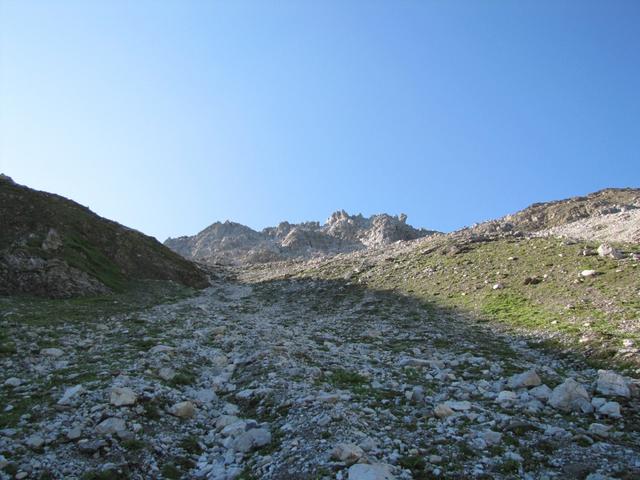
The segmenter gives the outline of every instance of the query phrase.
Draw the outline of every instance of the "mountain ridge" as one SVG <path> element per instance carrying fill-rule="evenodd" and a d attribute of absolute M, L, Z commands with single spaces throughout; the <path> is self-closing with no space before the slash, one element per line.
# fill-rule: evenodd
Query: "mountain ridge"
<path fill-rule="evenodd" d="M 186 258 L 211 264 L 220 263 L 261 263 L 298 258 L 308 258 L 347 252 L 385 245 L 398 241 L 412 240 L 438 233 L 430 230 L 415 228 L 406 223 L 407 216 L 403 214 L 395 216 L 380 214 L 365 217 L 361 214 L 350 215 L 344 210 L 333 212 L 324 224 L 312 221 L 295 224 L 284 221 L 273 227 L 268 227 L 258 231 L 232 221 L 216 222 L 210 225 L 195 235 L 169 238 L 163 243 Z"/>

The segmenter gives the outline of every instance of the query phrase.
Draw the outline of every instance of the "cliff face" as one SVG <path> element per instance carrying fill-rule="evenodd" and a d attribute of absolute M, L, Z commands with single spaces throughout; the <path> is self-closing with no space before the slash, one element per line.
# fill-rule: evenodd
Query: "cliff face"
<path fill-rule="evenodd" d="M 385 214 L 364 217 L 360 215 L 349 215 L 343 210 L 333 213 L 323 226 L 318 222 L 308 222 L 297 224 L 283 222 L 275 227 L 270 227 L 258 232 L 247 227 L 233 222 L 215 223 L 196 235 L 168 239 L 164 244 L 187 258 L 209 263 L 261 263 L 280 260 L 300 258 L 309 258 L 376 247 L 399 241 L 414 240 L 436 232 L 414 228 L 406 223 L 406 215 L 402 214 L 396 217 Z"/>

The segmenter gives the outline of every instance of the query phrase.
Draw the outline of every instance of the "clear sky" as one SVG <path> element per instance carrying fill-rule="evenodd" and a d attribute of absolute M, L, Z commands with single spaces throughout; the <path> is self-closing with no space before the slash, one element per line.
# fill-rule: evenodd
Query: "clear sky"
<path fill-rule="evenodd" d="M 405 212 L 413 225 L 447 231 L 514 211 L 534 202 L 587 193 L 608 186 L 640 186 L 640 0 L 608 0 L 330 1 L 286 1 L 0 0 L 0 171 L 29 186 L 66 195 L 102 215 L 160 238 L 195 233 L 214 221 L 231 219 L 258 229 L 282 221 L 325 220 L 333 210 L 344 208 L 351 213 Z"/>

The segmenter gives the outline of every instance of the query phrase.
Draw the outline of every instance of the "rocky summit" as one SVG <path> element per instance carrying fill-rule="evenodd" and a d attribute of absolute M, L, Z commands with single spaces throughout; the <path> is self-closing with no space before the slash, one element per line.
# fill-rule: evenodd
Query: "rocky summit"
<path fill-rule="evenodd" d="M 67 300 L 6 294 L 0 297 L 0 479 L 320 479 L 324 480 L 497 479 L 640 479 L 640 246 L 633 235 L 638 190 L 607 190 L 584 197 L 534 206 L 499 220 L 448 234 L 427 235 L 406 225 L 405 217 L 353 217 L 339 211 L 325 224 L 283 225 L 259 233 L 234 223 L 216 223 L 195 237 L 178 239 L 172 247 L 190 258 L 209 261 L 209 286 L 198 291 L 172 282 L 154 281 Z M 36 254 L 60 243 L 44 229 L 37 230 Z M 54 222 L 64 244 L 68 232 Z M 255 262 L 250 255 L 269 251 Z"/>
<path fill-rule="evenodd" d="M 189 259 L 210 264 L 237 264 L 260 263 L 294 259 L 306 259 L 383 246 L 398 241 L 413 240 L 437 233 L 433 231 L 417 229 L 406 223 L 406 215 L 391 216 L 386 214 L 375 215 L 368 218 L 358 215 L 350 215 L 342 210 L 333 213 L 323 226 L 318 222 L 308 222 L 297 224 L 282 222 L 276 227 L 270 227 L 258 232 L 240 224 L 228 221 L 214 223 L 196 235 L 166 239 L 165 245 Z"/>

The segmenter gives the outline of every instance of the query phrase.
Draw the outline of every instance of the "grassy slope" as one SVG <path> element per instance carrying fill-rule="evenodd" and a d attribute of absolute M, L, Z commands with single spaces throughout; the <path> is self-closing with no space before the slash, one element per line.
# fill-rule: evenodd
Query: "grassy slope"
<path fill-rule="evenodd" d="M 549 346 L 565 348 L 583 353 L 596 365 L 612 365 L 624 369 L 640 368 L 638 355 L 623 352 L 623 340 L 629 339 L 640 345 L 640 266 L 633 260 L 617 260 L 581 255 L 585 246 L 596 248 L 596 244 L 581 243 L 568 245 L 557 239 L 542 238 L 530 239 L 506 239 L 468 244 L 452 253 L 452 240 L 447 236 L 418 244 L 415 248 L 384 259 L 380 257 L 373 261 L 356 256 L 339 257 L 302 271 L 300 275 L 339 278 L 347 275 L 354 281 L 362 283 L 371 288 L 403 292 L 442 307 L 452 308 L 476 316 L 479 320 L 533 334 Z M 581 279 L 579 273 L 586 269 L 595 269 L 601 274 L 592 278 Z M 525 279 L 532 276 L 540 277 L 541 283 L 525 285 Z M 639 251 L 640 246 L 620 245 L 623 250 Z M 500 283 L 503 288 L 494 290 L 495 283 Z"/>

